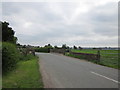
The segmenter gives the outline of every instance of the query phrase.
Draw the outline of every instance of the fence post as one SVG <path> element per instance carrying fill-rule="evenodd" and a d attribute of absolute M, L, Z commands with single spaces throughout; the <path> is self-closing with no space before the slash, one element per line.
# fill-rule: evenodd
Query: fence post
<path fill-rule="evenodd" d="M 100 61 L 100 51 L 98 50 L 97 55 L 97 59 L 99 63 Z"/>

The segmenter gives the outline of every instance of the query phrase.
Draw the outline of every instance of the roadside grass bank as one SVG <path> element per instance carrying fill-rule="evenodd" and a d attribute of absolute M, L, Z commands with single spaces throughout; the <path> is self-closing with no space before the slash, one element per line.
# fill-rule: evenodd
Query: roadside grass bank
<path fill-rule="evenodd" d="M 100 62 L 98 62 L 95 60 L 88 60 L 91 62 L 101 65 L 114 68 L 116 69 L 120 69 L 120 63 L 119 65 L 120 59 L 119 54 L 119 50 L 100 50 L 100 54 L 101 58 L 100 56 Z M 75 49 L 71 50 L 73 52 L 84 53 L 97 54 L 98 50 L 73 50 Z M 81 56 L 77 56 L 73 55 L 68 52 L 69 53 L 64 54 L 67 56 L 76 57 L 74 58 L 85 59 Z"/>
<path fill-rule="evenodd" d="M 43 88 L 43 84 L 41 75 L 39 71 L 38 58 L 39 57 L 33 57 L 29 60 L 27 60 L 19 61 L 17 64 L 16 70 L 15 68 L 13 71 L 12 71 L 3 76 L 2 83 L 2 88 Z"/>

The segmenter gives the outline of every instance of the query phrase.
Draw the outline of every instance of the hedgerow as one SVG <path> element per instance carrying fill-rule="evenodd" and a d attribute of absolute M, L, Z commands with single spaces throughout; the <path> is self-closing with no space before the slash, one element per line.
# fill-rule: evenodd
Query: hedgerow
<path fill-rule="evenodd" d="M 19 52 L 14 44 L 9 43 L 7 42 L 3 42 L 2 45 L 2 69 L 3 75 L 6 71 L 7 72 L 11 70 L 16 67 L 16 65 L 19 60 L 20 56 Z"/>

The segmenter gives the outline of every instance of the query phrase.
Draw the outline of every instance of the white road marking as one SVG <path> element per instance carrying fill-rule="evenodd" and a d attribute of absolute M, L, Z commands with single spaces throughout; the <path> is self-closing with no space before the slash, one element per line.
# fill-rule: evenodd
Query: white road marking
<path fill-rule="evenodd" d="M 112 81 L 116 83 L 120 83 L 120 82 L 117 81 L 113 79 L 107 77 L 99 74 L 91 71 L 91 73 L 93 73 L 94 74 L 102 77 Z"/>

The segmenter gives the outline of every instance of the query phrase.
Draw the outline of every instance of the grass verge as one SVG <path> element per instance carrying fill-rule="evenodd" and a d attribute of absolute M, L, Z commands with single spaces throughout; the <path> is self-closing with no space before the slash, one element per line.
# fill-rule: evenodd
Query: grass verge
<path fill-rule="evenodd" d="M 32 58 L 31 60 L 23 61 L 18 62 L 17 67 L 16 69 L 8 73 L 7 75 L 3 76 L 2 83 L 2 88 L 43 88 L 43 85 L 42 78 L 39 71 L 38 58 L 36 57 Z"/>

